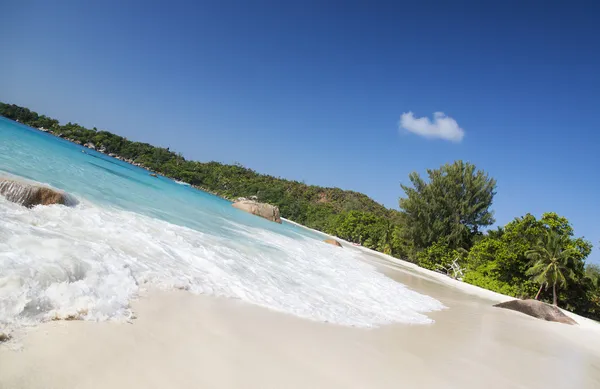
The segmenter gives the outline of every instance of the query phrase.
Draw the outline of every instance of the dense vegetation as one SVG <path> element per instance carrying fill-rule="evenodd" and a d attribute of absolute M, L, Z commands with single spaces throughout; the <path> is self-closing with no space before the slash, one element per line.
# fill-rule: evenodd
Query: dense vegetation
<path fill-rule="evenodd" d="M 476 171 L 475 165 L 458 161 L 453 164 L 447 164 L 436 170 L 428 170 L 429 182 L 425 182 L 416 172 L 409 175 L 412 187 L 401 185 L 407 196 L 400 200 L 400 205 L 406 216 L 406 234 L 418 249 L 424 249 L 441 240 L 451 248 L 467 248 L 471 246 L 475 237 L 479 234 L 481 228 L 488 226 L 494 223 L 493 213 L 489 210 L 495 191 L 496 182 L 481 171 Z"/>
<path fill-rule="evenodd" d="M 407 197 L 400 199 L 400 211 L 387 209 L 363 194 L 334 188 L 325 188 L 261 174 L 239 165 L 229 165 L 216 162 L 187 161 L 181 154 L 145 143 L 135 142 L 109 132 L 90 129 L 71 123 L 61 125 L 58 121 L 18 106 L 0 103 L 0 115 L 37 128 L 45 128 L 55 135 L 80 143 L 93 143 L 107 154 L 111 153 L 165 175 L 227 198 L 256 196 L 260 201 L 277 205 L 284 217 L 310 227 L 397 257 L 407 259 L 429 269 L 448 273 L 469 283 L 512 296 L 524 298 L 537 298 L 556 303 L 570 310 L 600 320 L 600 267 L 584 262 L 592 249 L 590 242 L 576 236 L 568 220 L 554 213 L 546 213 L 539 219 L 530 214 L 516 218 L 505 226 L 485 231 L 494 221 L 491 207 L 496 188 L 496 181 L 471 164 L 460 161 L 427 171 L 428 181 L 414 173 L 409 176 L 412 186 L 401 186 Z"/>

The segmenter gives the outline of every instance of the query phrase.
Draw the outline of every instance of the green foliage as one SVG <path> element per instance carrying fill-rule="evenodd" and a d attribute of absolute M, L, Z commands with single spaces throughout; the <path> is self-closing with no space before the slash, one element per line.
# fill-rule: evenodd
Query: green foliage
<path fill-rule="evenodd" d="M 586 316 L 600 320 L 600 266 L 593 264 L 589 264 L 585 266 L 585 276 L 580 287 L 575 289 L 579 293 L 567 292 L 567 295 L 571 301 L 571 303 L 568 309 L 586 314 Z"/>
<path fill-rule="evenodd" d="M 530 247 L 522 235 L 513 235 L 514 227 L 520 227 L 521 223 L 510 222 L 499 234 L 497 229 L 475 244 L 471 249 L 467 258 L 467 272 L 464 281 L 481 286 L 485 283 L 489 289 L 517 297 L 525 297 L 535 292 L 535 288 L 525 273 L 529 267 L 529 261 L 525 255 L 526 250 Z"/>
<path fill-rule="evenodd" d="M 452 164 L 446 164 L 439 169 L 427 170 L 429 182 L 424 181 L 415 171 L 409 175 L 412 186 L 401 185 L 407 197 L 400 199 L 400 207 L 406 215 L 407 227 L 405 232 L 417 249 L 424 249 L 439 241 L 443 241 L 451 248 L 470 248 L 476 235 L 480 234 L 480 228 L 494 223 L 493 213 L 489 210 L 495 193 L 496 181 L 488 176 L 485 172 L 476 169 L 473 164 L 457 161 Z"/>
<path fill-rule="evenodd" d="M 595 264 L 588 264 L 585 268 L 585 275 L 586 277 L 590 282 L 593 286 L 600 289 L 600 266 Z"/>
<path fill-rule="evenodd" d="M 578 253 L 574 247 L 570 247 L 567 236 L 569 232 L 550 226 L 543 239 L 539 240 L 536 246 L 526 252 L 527 257 L 533 260 L 532 266 L 527 270 L 526 274 L 532 277 L 533 281 L 540 285 L 540 288 L 552 285 L 553 293 L 553 304 L 557 306 L 557 287 L 565 287 L 567 283 L 576 280 L 576 276 L 572 262 L 576 257 Z"/>
<path fill-rule="evenodd" d="M 466 273 L 463 279 L 465 282 L 490 290 L 507 295 L 517 297 L 521 297 L 521 292 L 518 286 L 502 281 L 497 276 L 499 273 L 496 263 L 490 262 L 481 267 L 478 272 L 471 271 Z"/>
<path fill-rule="evenodd" d="M 553 285 L 552 275 L 545 281 L 540 278 L 541 270 L 545 267 L 530 258 L 539 256 L 534 252 L 541 252 L 540 241 L 547 241 L 549 235 L 555 236 L 553 245 L 546 247 L 547 252 L 553 250 L 562 256 L 563 265 L 558 265 L 565 280 L 572 280 L 557 292 L 557 298 L 565 308 L 590 317 L 600 318 L 600 289 L 595 283 L 595 266 L 585 266 L 585 259 L 591 252 L 591 243 L 582 238 L 573 238 L 574 232 L 568 220 L 554 213 L 545 213 L 538 221 L 531 213 L 515 219 L 502 228 L 488 232 L 486 236 L 472 247 L 467 258 L 467 271 L 463 281 L 515 297 L 534 298 L 540 289 L 540 283 L 544 286 Z M 541 297 L 547 301 L 552 296 L 552 291 L 542 288 Z M 557 275 L 557 287 L 560 281 Z"/>
<path fill-rule="evenodd" d="M 424 250 L 423 250 L 417 254 L 417 264 L 422 267 L 432 270 L 439 270 L 442 268 L 446 268 L 456 259 L 461 257 L 460 253 L 456 250 L 451 248 L 446 244 L 442 242 L 436 242 Z"/>
<path fill-rule="evenodd" d="M 483 239 L 474 245 L 469 254 L 468 261 L 468 267 L 469 273 L 474 272 L 484 273 L 503 285 L 509 285 L 516 288 L 516 296 L 525 297 L 534 297 L 537 291 L 535 283 L 531 281 L 527 272 L 531 267 L 531 261 L 527 256 L 527 252 L 535 247 L 548 231 L 555 231 L 563 236 L 567 243 L 577 248 L 579 254 L 573 253 L 581 262 L 588 255 L 591 249 L 589 243 L 580 238 L 576 239 L 569 238 L 574 232 L 568 220 L 553 213 L 545 213 L 539 221 L 533 215 L 528 214 L 523 217 L 517 218 L 510 222 L 503 228 L 492 231 Z M 494 266 L 490 267 L 488 262 L 494 262 Z M 468 275 L 465 280 L 470 279 L 474 275 Z"/>
<path fill-rule="evenodd" d="M 404 253 L 404 242 L 399 238 L 400 232 L 400 227 L 396 225 L 388 218 L 377 216 L 375 214 L 358 211 L 350 211 L 339 214 L 331 221 L 329 227 L 326 231 L 341 238 L 387 254 L 399 256 Z"/>

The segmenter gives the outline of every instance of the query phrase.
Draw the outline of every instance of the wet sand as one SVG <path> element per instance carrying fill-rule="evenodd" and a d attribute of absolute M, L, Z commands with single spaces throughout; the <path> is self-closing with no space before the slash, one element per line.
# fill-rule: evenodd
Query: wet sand
<path fill-rule="evenodd" d="M 565 325 L 540 321 L 519 313 L 491 307 L 494 301 L 465 293 L 424 274 L 408 270 L 394 270 L 398 265 L 372 255 L 370 262 L 383 264 L 381 271 L 417 291 L 439 299 L 448 309 L 428 314 L 436 322 L 431 325 L 394 325 L 368 330 L 344 327 L 308 321 L 237 301 L 195 295 L 182 291 L 148 293 L 132 303 L 138 318 L 131 324 L 108 322 L 49 322 L 32 329 L 21 338 L 21 351 L 13 351 L 11 344 L 0 345 L 0 389 L 53 388 L 320 388 L 530 388 L 592 389 L 600 387 L 600 332 L 590 327 Z"/>

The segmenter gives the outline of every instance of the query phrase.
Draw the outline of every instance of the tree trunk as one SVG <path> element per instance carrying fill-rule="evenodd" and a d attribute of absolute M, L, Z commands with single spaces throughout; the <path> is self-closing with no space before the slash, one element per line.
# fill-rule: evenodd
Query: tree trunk
<path fill-rule="evenodd" d="M 535 300 L 539 300 L 539 297 L 542 291 L 543 285 L 544 284 L 541 284 L 539 289 L 535 297 Z"/>
<path fill-rule="evenodd" d="M 556 282 L 554 282 L 553 285 L 553 305 L 556 306 L 557 306 L 557 301 L 556 286 Z"/>

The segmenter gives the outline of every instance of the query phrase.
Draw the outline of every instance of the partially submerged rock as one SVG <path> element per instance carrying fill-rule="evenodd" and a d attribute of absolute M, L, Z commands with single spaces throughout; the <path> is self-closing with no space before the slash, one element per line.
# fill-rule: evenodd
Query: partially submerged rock
<path fill-rule="evenodd" d="M 497 307 L 509 309 L 517 311 L 539 319 L 573 325 L 578 323 L 563 313 L 559 308 L 534 299 L 528 299 L 526 300 L 513 300 L 493 305 Z"/>
<path fill-rule="evenodd" d="M 10 334 L 6 332 L 0 331 L 0 342 L 4 342 L 10 340 L 11 338 Z"/>
<path fill-rule="evenodd" d="M 280 212 L 278 207 L 269 204 L 261 203 L 251 200 L 240 200 L 242 201 L 237 201 L 232 204 L 233 207 L 264 218 L 277 223 L 281 223 Z"/>
<path fill-rule="evenodd" d="M 0 177 L 0 195 L 2 195 L 8 200 L 12 202 L 17 203 L 29 208 L 39 205 L 49 205 L 53 204 L 74 205 L 78 202 L 73 198 L 65 193 L 51 188 L 22 181 Z"/>
<path fill-rule="evenodd" d="M 336 240 L 332 239 L 325 239 L 324 242 L 335 246 L 342 247 L 341 243 Z"/>

